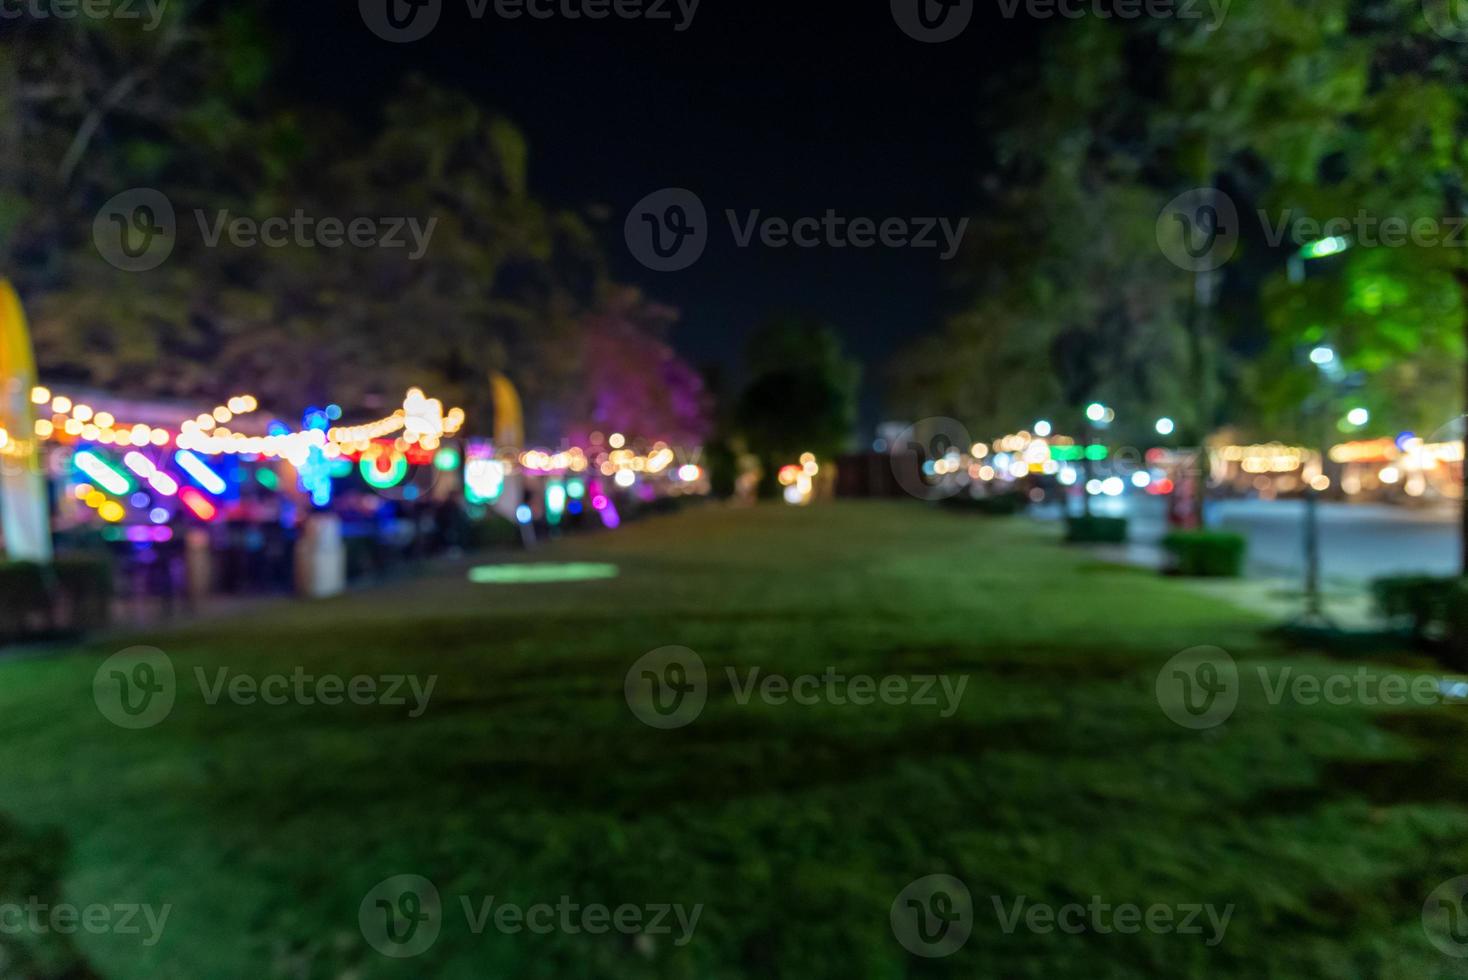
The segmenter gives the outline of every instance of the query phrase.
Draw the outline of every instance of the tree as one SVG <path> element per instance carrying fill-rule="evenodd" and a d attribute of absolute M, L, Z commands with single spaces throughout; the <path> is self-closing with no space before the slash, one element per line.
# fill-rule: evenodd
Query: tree
<path fill-rule="evenodd" d="M 27 21 L 0 51 L 0 119 L 20 159 L 0 177 L 0 246 L 33 311 L 38 354 L 48 377 L 145 394 L 208 397 L 246 388 L 282 413 L 335 399 L 350 411 L 389 408 L 409 384 L 422 384 L 472 410 L 489 411 L 485 379 L 491 369 L 510 372 L 533 402 L 563 401 L 573 394 L 582 317 L 604 288 L 604 265 L 589 230 L 575 215 L 546 208 L 527 192 L 525 141 L 511 123 L 460 95 L 409 77 L 371 128 L 316 107 L 297 106 L 273 87 L 274 52 L 259 14 L 170 5 L 164 29 L 149 34 L 125 22 Z M 197 224 L 225 217 L 291 215 L 298 210 L 313 217 L 401 217 L 436 222 L 424 254 L 378 248 L 323 248 L 294 242 L 282 248 L 209 246 Z M 124 273 L 104 262 L 91 241 L 92 220 L 102 204 L 124 188 L 160 189 L 174 206 L 179 226 L 169 260 L 147 273 Z"/>
<path fill-rule="evenodd" d="M 701 376 L 662 339 L 678 315 L 674 309 L 646 301 L 636 289 L 619 287 L 610 289 L 596 310 L 585 317 L 580 334 L 579 368 L 575 394 L 569 399 L 572 415 L 554 424 L 554 430 L 570 434 L 573 439 L 594 431 L 623 433 L 629 437 L 691 449 L 702 445 L 710 430 L 710 399 Z"/>
<path fill-rule="evenodd" d="M 750 378 L 740 397 L 735 413 L 739 430 L 761 465 L 760 496 L 773 497 L 780 493 L 776 476 L 780 465 L 792 463 L 805 451 L 827 460 L 846 449 L 856 423 L 859 365 L 843 353 L 838 335 L 827 325 L 799 317 L 778 317 L 766 324 L 752 336 L 745 359 Z"/>

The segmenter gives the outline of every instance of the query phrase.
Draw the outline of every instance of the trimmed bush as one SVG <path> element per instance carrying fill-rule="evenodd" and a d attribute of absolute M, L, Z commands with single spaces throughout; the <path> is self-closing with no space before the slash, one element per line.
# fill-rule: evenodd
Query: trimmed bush
<path fill-rule="evenodd" d="M 988 516 L 1010 516 L 1018 513 L 1029 504 L 1028 496 L 1019 492 L 1007 492 L 988 496 L 974 497 L 962 493 L 942 500 L 941 504 L 945 507 L 958 511 Z"/>
<path fill-rule="evenodd" d="M 109 624 L 114 586 L 113 568 L 110 560 L 104 556 L 74 555 L 58 557 L 53 564 L 56 586 L 68 609 L 67 624 L 69 628 L 83 631 L 104 628 Z"/>
<path fill-rule="evenodd" d="M 47 568 L 39 563 L 27 561 L 0 561 L 0 638 L 14 638 L 32 634 L 38 630 L 37 620 L 45 620 L 45 627 L 49 627 L 52 614 L 51 591 L 48 586 Z"/>
<path fill-rule="evenodd" d="M 1200 531 L 1171 532 L 1162 541 L 1163 548 L 1174 558 L 1173 572 L 1180 575 L 1202 577 L 1238 577 L 1242 574 L 1247 545 L 1244 536 L 1230 532 Z"/>
<path fill-rule="evenodd" d="M 1468 670 L 1468 578 L 1413 575 L 1385 577 L 1372 582 L 1372 591 L 1379 609 L 1384 616 L 1409 630 L 1414 641 L 1435 654 L 1446 664 L 1458 670 Z"/>
<path fill-rule="evenodd" d="M 1083 544 L 1100 543 L 1123 543 L 1127 540 L 1128 522 L 1124 517 L 1093 516 L 1068 516 L 1066 522 L 1066 542 Z"/>
<path fill-rule="evenodd" d="M 1384 617 L 1407 625 L 1416 640 L 1440 640 L 1445 638 L 1453 621 L 1461 616 L 1456 610 L 1468 599 L 1468 581 L 1457 577 L 1411 575 L 1386 577 L 1373 581 L 1371 588 L 1378 609 Z"/>
<path fill-rule="evenodd" d="M 513 548 L 523 546 L 523 539 L 519 526 L 505 519 L 496 512 L 491 510 L 470 525 L 469 538 L 471 550 L 480 550 L 509 547 Z"/>
<path fill-rule="evenodd" d="M 58 558 L 51 566 L 25 561 L 0 561 L 0 639 L 13 640 L 55 633 L 60 630 L 83 631 L 105 627 L 109 622 L 113 585 L 111 562 L 104 556 L 72 556 Z"/>

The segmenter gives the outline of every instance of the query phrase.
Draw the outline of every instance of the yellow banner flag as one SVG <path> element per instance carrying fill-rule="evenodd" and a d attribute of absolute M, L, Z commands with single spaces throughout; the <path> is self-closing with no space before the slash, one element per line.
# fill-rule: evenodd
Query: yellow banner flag
<path fill-rule="evenodd" d="M 14 287 L 6 280 L 0 279 L 0 434 L 0 539 L 5 554 L 12 559 L 48 562 L 52 556 L 49 515 L 45 485 L 41 471 L 31 394 L 37 380 L 33 349 L 24 313 Z"/>

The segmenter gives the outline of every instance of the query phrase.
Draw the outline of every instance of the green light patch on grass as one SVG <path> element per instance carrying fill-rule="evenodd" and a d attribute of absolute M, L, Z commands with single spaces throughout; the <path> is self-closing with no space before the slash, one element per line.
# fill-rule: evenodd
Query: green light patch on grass
<path fill-rule="evenodd" d="M 583 581 L 615 578 L 619 571 L 617 566 L 612 564 L 579 562 L 575 563 L 506 564 L 477 566 L 469 570 L 469 581 L 478 584 L 532 584 Z"/>

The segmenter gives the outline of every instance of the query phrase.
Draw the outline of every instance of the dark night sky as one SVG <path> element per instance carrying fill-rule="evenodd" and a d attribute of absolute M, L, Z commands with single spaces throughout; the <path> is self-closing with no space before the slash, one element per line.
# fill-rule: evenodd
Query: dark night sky
<path fill-rule="evenodd" d="M 355 0 L 291 4 L 288 75 L 301 95 L 369 114 L 407 69 L 466 90 L 512 118 L 529 137 L 532 191 L 552 205 L 611 215 L 598 227 L 614 276 L 683 311 L 673 342 L 694 362 L 736 367 L 749 329 L 773 311 L 806 310 L 833 322 L 868 368 L 864 415 L 871 421 L 886 359 L 908 338 L 931 329 L 952 301 L 944 288 L 952 268 L 933 250 L 738 249 L 722 213 L 727 208 L 789 218 L 822 215 L 829 207 L 846 217 L 964 217 L 981 206 L 977 188 L 987 149 L 982 123 L 986 100 L 1001 97 L 1034 47 L 1035 25 L 979 15 L 960 38 L 936 46 L 912 41 L 897 28 L 887 2 L 820 6 L 786 0 L 703 0 L 690 29 L 679 34 L 668 21 L 597 21 L 472 19 L 464 0 L 446 0 L 439 27 L 424 41 L 399 46 L 379 40 L 362 25 Z M 648 272 L 630 256 L 622 239 L 622 218 L 642 196 L 667 185 L 698 192 L 711 214 L 712 238 L 703 258 L 690 269 L 673 273 Z"/>

